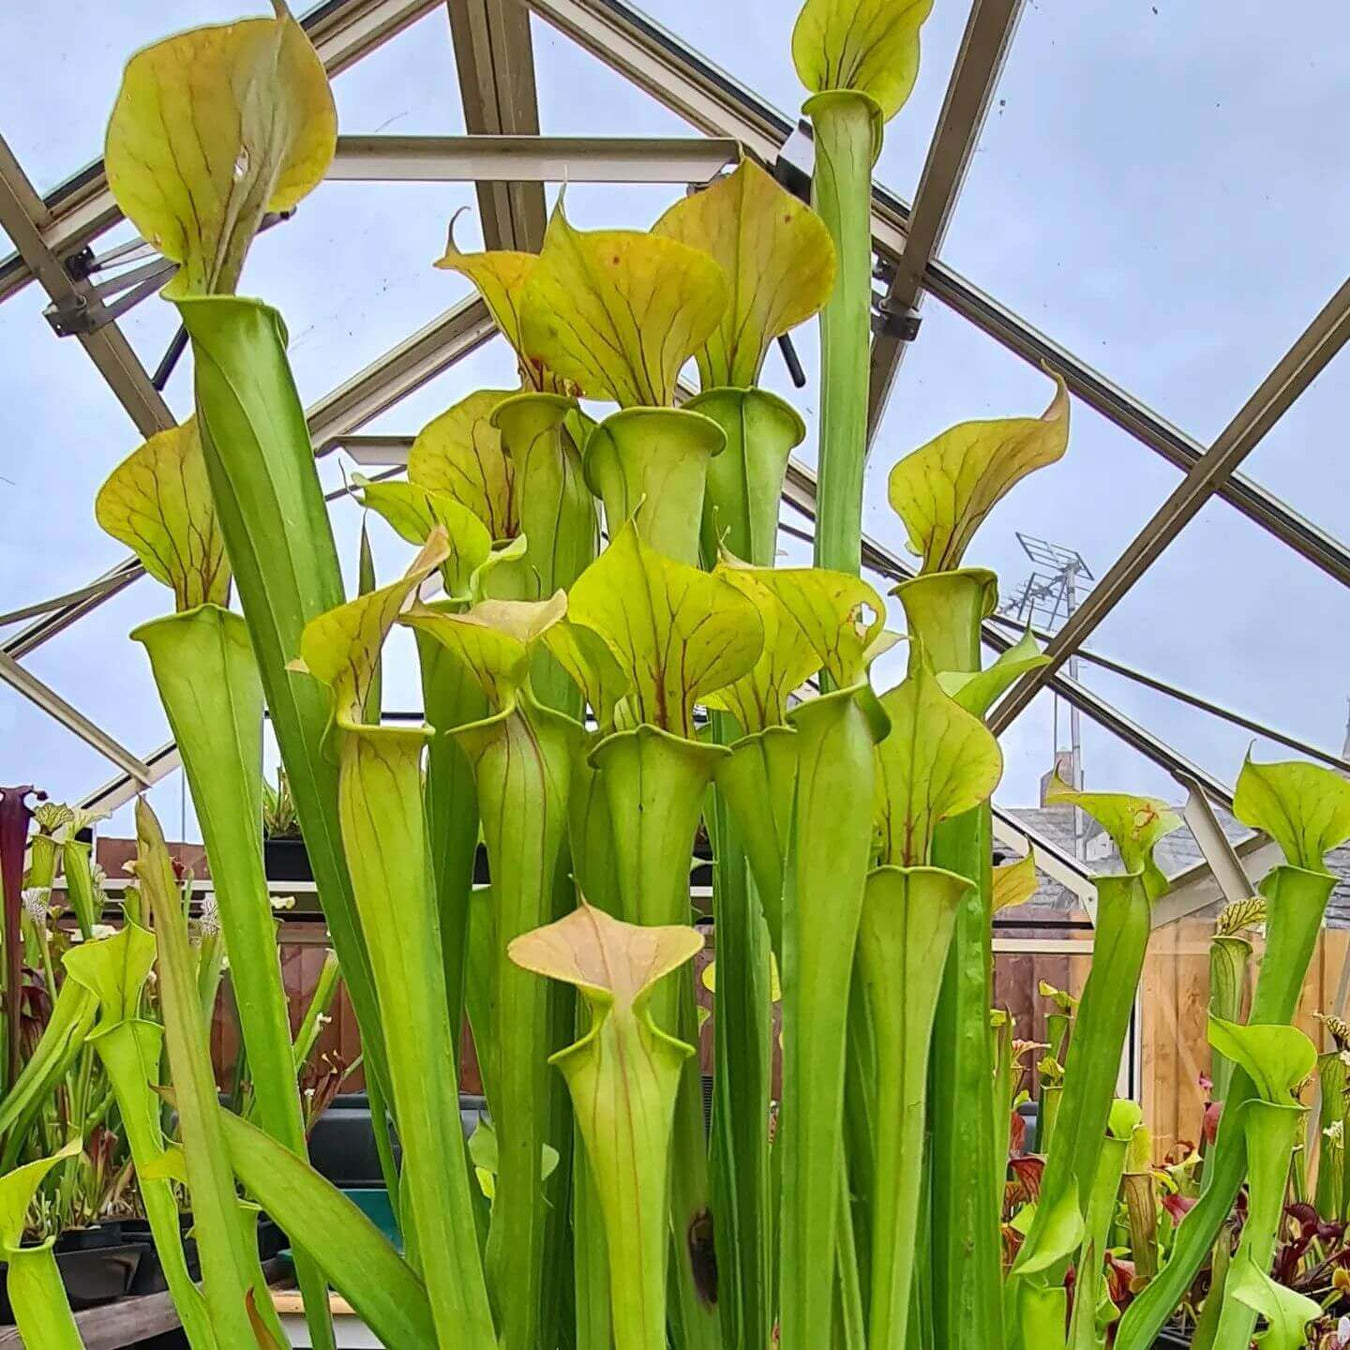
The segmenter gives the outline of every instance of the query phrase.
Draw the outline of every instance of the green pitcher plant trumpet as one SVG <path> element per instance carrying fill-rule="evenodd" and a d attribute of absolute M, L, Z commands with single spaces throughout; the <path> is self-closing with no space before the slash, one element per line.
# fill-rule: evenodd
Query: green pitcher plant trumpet
<path fill-rule="evenodd" d="M 459 614 L 414 607 L 401 621 L 448 650 L 470 671 L 486 698 L 487 716 L 454 728 L 452 733 L 473 769 L 492 881 L 488 1027 L 474 1028 L 481 1053 L 487 1049 L 489 1098 L 498 1145 L 498 1177 L 487 1251 L 488 1270 L 504 1331 L 503 1344 L 525 1350 L 537 1343 L 546 1211 L 540 1163 L 546 1147 L 559 1145 L 545 1138 L 547 1112 L 548 990 L 508 960 L 509 943 L 551 919 L 561 850 L 565 840 L 571 765 L 581 728 L 575 721 L 537 704 L 528 686 L 530 658 L 546 631 L 566 613 L 567 597 L 560 591 L 546 602 L 487 600 Z"/>
<path fill-rule="evenodd" d="M 1099 1266 L 1103 1254 L 1088 1226 L 1100 1160 L 1106 1139 L 1118 1069 L 1151 929 L 1152 903 L 1164 893 L 1167 884 L 1152 855 L 1158 841 L 1181 826 L 1180 818 L 1161 801 L 1118 794 L 1077 792 L 1056 781 L 1046 799 L 1073 804 L 1091 816 L 1110 834 L 1126 869 L 1123 875 L 1099 877 L 1093 965 L 1086 982 L 1068 1049 L 1062 1092 L 1034 1219 L 1010 1273 L 1010 1295 L 1019 1302 L 1011 1334 L 1030 1350 L 1036 1300 L 1027 1303 L 1024 1290 L 1031 1285 L 1057 1285 L 1065 1263 L 1081 1248 Z"/>
<path fill-rule="evenodd" d="M 869 1345 L 901 1350 L 908 1344 L 915 1250 L 919 1240 L 929 1047 L 941 980 L 959 900 L 976 883 L 930 864 L 937 823 L 970 810 L 993 794 L 1003 764 L 995 739 L 981 721 L 951 700 L 921 657 L 908 680 L 880 699 L 891 729 L 877 747 L 877 811 L 880 824 L 879 865 L 868 874 L 862 911 L 858 955 L 873 1031 L 876 1089 L 870 1290 Z"/>
<path fill-rule="evenodd" d="M 652 232 L 706 251 L 722 268 L 731 286 L 731 299 L 701 347 L 695 349 L 701 392 L 683 406 L 711 418 L 724 432 L 725 448 L 708 462 L 700 548 L 706 566 L 714 563 L 721 547 L 757 566 L 772 566 L 783 480 L 789 454 L 806 436 L 801 416 L 784 400 L 756 386 L 770 342 L 805 321 L 828 301 L 835 284 L 835 249 L 823 221 L 750 160 L 743 160 L 733 173 L 675 204 L 654 224 Z"/>
<path fill-rule="evenodd" d="M 376 1078 L 385 1072 L 376 998 L 339 839 L 336 767 L 321 753 L 328 706 L 320 688 L 287 672 L 306 622 L 343 600 L 341 574 L 303 413 L 287 362 L 285 327 L 277 313 L 257 301 L 234 298 L 248 248 L 266 213 L 290 211 L 323 179 L 336 148 L 336 111 L 322 62 L 282 0 L 273 0 L 274 17 L 190 30 L 146 48 L 129 61 L 107 131 L 105 158 L 111 192 L 143 237 L 180 266 L 164 294 L 177 304 L 194 352 L 196 418 L 213 504 L 330 930 L 363 1031 L 365 1063 Z"/>
<path fill-rule="evenodd" d="M 1213 1344 L 1216 1350 L 1244 1350 L 1251 1342 L 1259 1314 L 1267 1319 L 1267 1330 L 1259 1342 L 1272 1350 L 1290 1350 L 1305 1343 L 1305 1325 L 1322 1311 L 1318 1302 L 1276 1283 L 1270 1271 L 1284 1208 L 1286 1186 L 1294 1151 L 1301 1135 L 1306 1111 L 1295 1094 L 1314 1069 L 1316 1051 L 1308 1037 L 1294 1026 L 1238 1025 L 1211 1016 L 1209 1026 L 1209 1041 L 1245 1071 L 1255 1091 L 1233 1114 L 1239 1119 L 1245 1145 L 1249 1192 L 1247 1215 L 1223 1291 L 1224 1296 Z"/>
<path fill-rule="evenodd" d="M 657 1026 L 649 1006 L 655 985 L 691 958 L 703 946 L 703 938 L 688 926 L 636 926 L 617 920 L 583 903 L 571 915 L 512 941 L 510 959 L 526 970 L 577 986 L 591 1009 L 591 1026 L 581 1040 L 551 1058 L 567 1080 L 598 1191 L 607 1239 L 615 1350 L 647 1350 L 665 1340 L 666 1193 L 674 1109 L 684 1063 L 693 1049 Z"/>
<path fill-rule="evenodd" d="M 792 55 L 799 78 L 810 94 L 803 108 L 814 127 L 813 202 L 833 239 L 839 275 L 821 321 L 821 443 L 831 450 L 821 457 L 815 562 L 830 569 L 859 572 L 861 553 L 860 526 L 868 435 L 868 358 L 871 336 L 872 276 L 871 169 L 881 151 L 885 122 L 895 116 L 911 94 L 918 72 L 919 32 L 932 7 L 932 0 L 806 0 L 793 30 Z"/>
<path fill-rule="evenodd" d="M 59 1350 L 83 1350 L 83 1342 L 74 1321 L 53 1252 L 54 1237 L 37 1246 L 21 1245 L 25 1214 L 39 1186 L 52 1169 L 80 1152 L 83 1143 L 77 1133 L 59 1152 L 0 1175 L 0 1248 L 7 1264 L 6 1291 L 24 1344 Z"/>

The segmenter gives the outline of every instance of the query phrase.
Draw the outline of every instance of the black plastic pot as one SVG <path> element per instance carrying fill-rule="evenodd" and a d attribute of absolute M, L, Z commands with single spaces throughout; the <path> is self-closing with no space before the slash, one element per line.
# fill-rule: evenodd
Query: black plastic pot
<path fill-rule="evenodd" d="M 166 1292 L 168 1285 L 147 1221 L 142 1220 L 127 1220 L 123 1227 L 128 1238 L 143 1244 L 144 1255 L 129 1291 L 136 1296 Z M 260 1259 L 265 1262 L 277 1256 L 288 1244 L 288 1238 L 275 1222 L 265 1215 L 260 1217 L 257 1227 Z M 180 1215 L 180 1227 L 183 1233 L 184 1256 L 190 1276 L 195 1280 L 200 1278 L 200 1264 L 195 1240 L 187 1234 L 192 1222 L 192 1215 Z"/>
<path fill-rule="evenodd" d="M 384 1185 L 375 1138 L 368 1096 L 364 1092 L 339 1095 L 317 1121 L 309 1137 L 309 1158 L 313 1167 L 336 1186 L 346 1189 L 377 1188 Z M 487 1113 L 484 1097 L 460 1093 L 461 1122 L 466 1138 L 471 1134 L 480 1116 Z M 396 1137 L 394 1142 L 395 1162 L 399 1159 L 400 1151 Z"/>
<path fill-rule="evenodd" d="M 72 1310 L 77 1312 L 115 1302 L 131 1293 L 141 1263 L 147 1249 L 141 1243 L 124 1243 L 116 1245 L 72 1249 L 56 1252 L 56 1263 Z M 13 1324 L 13 1313 L 0 1281 L 0 1324 Z M 6 1268 L 0 1263 L 0 1272 Z"/>
<path fill-rule="evenodd" d="M 298 837 L 285 838 L 264 838 L 263 845 L 265 873 L 268 880 L 286 882 L 313 881 L 313 876 L 309 858 L 303 840 Z"/>
<path fill-rule="evenodd" d="M 123 1245 L 127 1240 L 122 1220 L 109 1220 L 84 1228 L 66 1230 L 57 1238 L 54 1249 L 58 1255 L 66 1252 L 96 1250 Z"/>

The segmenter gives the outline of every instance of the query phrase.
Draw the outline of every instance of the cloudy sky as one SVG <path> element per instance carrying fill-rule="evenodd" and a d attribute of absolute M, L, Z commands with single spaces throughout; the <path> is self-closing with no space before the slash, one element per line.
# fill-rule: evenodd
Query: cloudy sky
<path fill-rule="evenodd" d="M 1029 0 L 943 253 L 946 262 L 1202 442 L 1217 434 L 1350 271 L 1350 172 L 1344 146 L 1344 92 L 1350 85 L 1350 17 L 1336 0 L 1303 0 L 1278 12 L 1249 0 Z M 1091 646 L 1332 749 L 1341 747 L 1350 692 L 1350 600 L 1345 591 L 1223 503 L 1211 503 L 1092 638 Z M 301 394 L 310 403 L 466 294 L 458 278 L 430 270 L 454 208 L 475 202 L 469 186 L 330 183 L 255 246 L 244 284 L 286 314 Z M 57 340 L 40 316 L 44 298 L 34 286 L 0 306 L 0 612 L 82 585 L 123 555 L 91 519 L 98 484 L 138 440 L 134 428 L 74 340 Z M 249 7 L 236 0 L 62 0 L 61 5 L 0 5 L 0 131 L 41 191 L 97 155 L 123 58 L 139 45 L 189 23 L 235 18 Z M 1016 530 L 1078 549 L 1101 576 L 1179 479 L 1169 464 L 1077 403 L 1068 457 L 1020 486 L 983 527 L 968 560 L 997 568 L 1010 591 L 1029 570 Z M 884 503 L 885 474 L 896 458 L 961 419 L 1041 411 L 1050 382 L 932 300 L 893 395 L 869 475 L 866 528 L 899 549 L 903 535 Z M 32 670 L 138 754 L 168 739 L 141 651 L 124 636 L 135 623 L 167 609 L 167 592 L 142 581 L 28 658 Z M 448 135 L 464 131 L 447 19 L 438 8 L 335 83 L 342 131 Z M 1350 536 L 1350 357 L 1340 356 L 1252 455 L 1245 469 L 1324 529 Z M 802 98 L 789 56 L 793 0 L 646 0 L 648 13 L 786 113 Z M 542 129 L 551 134 L 687 135 L 684 123 L 534 19 Z M 915 96 L 889 129 L 877 178 L 912 198 L 969 8 L 962 0 L 935 0 Z M 0 685 L 4 778 L 37 781 L 58 796 L 79 796 L 111 776 L 106 761 Z M 1086 666 L 1085 681 L 1223 780 L 1234 779 L 1248 736 Z M 369 429 L 408 434 L 475 387 L 513 383 L 510 355 L 497 341 L 374 422 Z M 1029 804 L 1052 753 L 1052 700 L 1043 695 L 1005 737 L 1004 805 Z M 574 186 L 568 212 L 583 225 L 647 226 L 676 195 L 671 189 Z M 1087 729 L 1084 759 L 1089 786 L 1177 793 L 1166 776 L 1095 728 Z M 149 299 L 123 325 L 143 362 L 153 367 L 175 328 L 168 305 Z M 386 687 L 387 709 L 416 707 L 417 683 L 410 650 L 394 647 Z M 810 328 L 797 339 L 812 380 L 792 396 L 814 431 L 816 340 Z M 333 513 L 344 564 L 354 571 L 359 511 L 343 503 Z M 376 525 L 381 572 L 400 570 L 406 551 Z M 187 362 L 166 391 L 176 413 L 190 410 Z M 171 816 L 182 806 L 177 776 L 155 794 Z M 772 357 L 767 380 L 787 393 L 785 376 Z M 341 482 L 336 457 L 322 466 L 326 484 Z"/>

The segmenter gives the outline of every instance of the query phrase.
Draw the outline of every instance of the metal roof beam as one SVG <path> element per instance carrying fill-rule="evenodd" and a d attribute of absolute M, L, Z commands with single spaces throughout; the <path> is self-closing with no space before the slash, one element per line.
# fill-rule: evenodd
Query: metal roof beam
<path fill-rule="evenodd" d="M 1024 0 L 974 0 L 910 213 L 906 243 L 881 301 L 882 325 L 872 343 L 867 436 L 870 445 L 879 426 L 907 344 L 901 329 L 921 302 L 927 270 L 940 251 L 1022 10 Z"/>
<path fill-rule="evenodd" d="M 694 137 L 581 137 L 491 134 L 463 136 L 342 136 L 327 177 L 333 181 L 474 182 L 485 188 L 511 188 L 557 182 L 702 184 L 739 159 L 739 143 L 726 138 Z M 508 242 L 494 237 L 487 247 L 505 248 Z"/>
<path fill-rule="evenodd" d="M 87 281 L 76 282 L 67 272 L 64 262 L 46 243 L 42 232 L 49 219 L 49 212 L 4 140 L 0 137 L 0 225 L 15 244 L 30 270 L 54 302 L 81 308 L 99 303 Z M 78 339 L 123 407 L 145 437 L 175 425 L 175 420 L 115 321 L 78 335 Z"/>
<path fill-rule="evenodd" d="M 1003 730 L 1053 678 L 1076 649 L 1103 621 L 1136 582 L 1219 489 L 1235 469 L 1350 338 L 1350 282 L 1345 281 L 1262 384 L 1186 476 L 1046 647 L 1049 663 L 1021 678 L 994 710 L 989 723 L 996 733 Z"/>
<path fill-rule="evenodd" d="M 181 757 L 175 742 L 170 741 L 148 756 L 144 764 L 148 777 L 143 780 L 130 773 L 119 774 L 82 799 L 79 805 L 85 811 L 110 813 L 134 798 L 141 792 L 166 777 L 181 765 Z"/>
<path fill-rule="evenodd" d="M 1209 715 L 1293 750 L 1340 772 L 1350 774 L 1350 761 L 1303 740 L 1222 705 L 1218 704 L 1118 660 L 1091 649 L 1080 647 L 1076 653 L 1078 658 Z M 992 614 L 988 621 L 1021 632 L 1026 631 L 1026 626 L 1008 617 Z M 1030 630 L 1039 641 L 1049 642 L 1054 634 L 1032 626 Z"/>
<path fill-rule="evenodd" d="M 466 124 L 469 133 L 537 137 L 540 129 L 529 11 L 515 0 L 446 0 Z M 536 252 L 542 247 L 546 220 L 546 202 L 541 182 L 521 180 L 513 181 L 479 181 L 476 190 L 485 248 Z"/>

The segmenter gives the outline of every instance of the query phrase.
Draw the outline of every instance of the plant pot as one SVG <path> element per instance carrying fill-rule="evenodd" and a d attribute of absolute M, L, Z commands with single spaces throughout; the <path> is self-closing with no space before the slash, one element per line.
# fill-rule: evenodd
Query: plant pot
<path fill-rule="evenodd" d="M 265 838 L 263 842 L 264 866 L 268 881 L 292 882 L 313 881 L 313 875 L 308 854 L 303 839 L 296 837 L 281 838 Z"/>
<path fill-rule="evenodd" d="M 146 1245 L 135 1242 L 61 1251 L 56 1254 L 57 1267 L 72 1310 L 78 1312 L 112 1303 L 131 1294 L 142 1261 L 147 1251 Z M 13 1313 L 0 1280 L 0 1324 L 13 1324 Z"/>
<path fill-rule="evenodd" d="M 128 1238 L 142 1246 L 145 1252 L 131 1284 L 130 1292 L 137 1296 L 167 1292 L 168 1287 L 148 1223 L 143 1220 L 127 1220 L 123 1227 Z M 265 1262 L 277 1256 L 288 1244 L 287 1237 L 274 1221 L 264 1215 L 259 1218 L 257 1228 L 260 1259 Z M 187 1235 L 192 1223 L 192 1215 L 180 1215 L 180 1227 L 183 1233 L 184 1256 L 190 1276 L 195 1280 L 201 1277 L 196 1241 Z"/>
<path fill-rule="evenodd" d="M 383 1187 L 384 1181 L 376 1148 L 368 1096 L 361 1092 L 339 1095 L 316 1122 L 309 1138 L 309 1159 L 314 1169 L 339 1188 L 363 1190 Z M 480 1116 L 488 1113 L 484 1097 L 461 1093 L 459 1098 L 462 1127 L 466 1138 L 471 1134 Z M 399 1160 L 401 1151 L 396 1136 L 394 1142 L 395 1162 Z"/>
<path fill-rule="evenodd" d="M 1192 1343 L 1192 1338 L 1190 1334 L 1179 1331 L 1164 1329 L 1154 1343 L 1154 1350 L 1188 1350 Z"/>
<path fill-rule="evenodd" d="M 57 1239 L 53 1250 L 59 1255 L 67 1252 L 96 1250 L 119 1246 L 128 1241 L 139 1241 L 139 1237 L 128 1239 L 124 1231 L 124 1223 L 120 1220 L 108 1220 L 85 1227 L 65 1230 Z"/>

